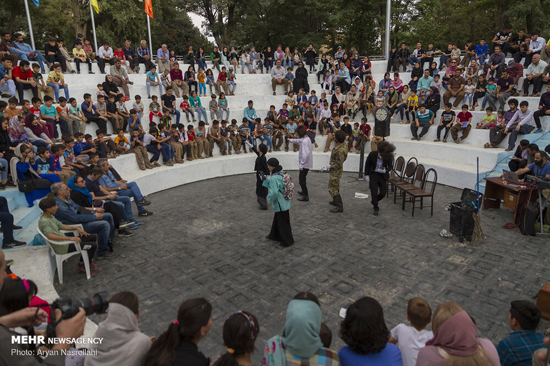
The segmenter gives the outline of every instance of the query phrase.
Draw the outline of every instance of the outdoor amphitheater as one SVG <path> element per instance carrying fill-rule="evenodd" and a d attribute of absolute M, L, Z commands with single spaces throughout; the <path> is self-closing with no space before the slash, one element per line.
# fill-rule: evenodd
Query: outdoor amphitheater
<path fill-rule="evenodd" d="M 489 140 L 489 130 L 473 129 L 463 142 L 435 142 L 436 126 L 420 141 L 411 140 L 410 125 L 401 124 L 397 118 L 391 121 L 388 141 L 395 145 L 395 158 L 402 157 L 405 162 L 413 158 L 427 170 L 432 168 L 438 173 L 431 216 L 429 198 L 417 203 L 412 217 L 412 202 L 402 203 L 404 199 L 398 192 L 394 205 L 394 191 L 380 203 L 380 216 L 373 217 L 370 199 L 361 198 L 361 194 L 370 195 L 368 183 L 359 179 L 361 154 L 350 152 L 346 160 L 340 188 L 345 207 L 343 214 L 331 214 L 327 189 L 328 174 L 322 171 L 329 163 L 331 152 L 323 152 L 326 137 L 317 134 L 318 148 L 313 150 L 313 168 L 308 178 L 310 202 L 298 202 L 293 198 L 290 213 L 295 242 L 292 247 L 283 248 L 265 239 L 271 224 L 272 212 L 258 210 L 255 196 L 254 153 L 222 155 L 215 144 L 212 157 L 141 171 L 133 154 L 122 155 L 108 161 L 126 181 L 137 183 L 151 204 L 147 209 L 155 212 L 152 217 L 139 218 L 144 222 L 129 238 L 116 238 L 113 257 L 96 262 L 103 272 L 89 277 L 75 270 L 77 257 L 69 258 L 63 265 L 63 283 L 59 283 L 55 255 L 36 234 L 41 212 L 37 204 L 29 208 L 24 194 L 12 187 L 0 192 L 7 199 L 15 224 L 23 227 L 14 238 L 28 243 L 26 247 L 5 251 L 6 258 L 15 260 L 10 269 L 22 278 L 32 279 L 38 286 L 38 295 L 49 302 L 59 297 L 81 298 L 100 291 L 112 293 L 122 290 L 133 290 L 140 298 L 141 313 L 139 321 L 141 331 L 151 336 L 159 335 L 173 319 L 181 302 L 192 297 L 206 297 L 214 306 L 212 331 L 199 348 L 213 359 L 223 350 L 222 324 L 232 311 L 246 308 L 262 320 L 262 333 L 253 358 L 256 364 L 260 363 L 264 341 L 284 328 L 286 303 L 299 291 L 313 292 L 321 303 L 324 321 L 333 331 L 333 350 L 343 345 L 337 330 L 341 321 L 340 310 L 363 296 L 372 296 L 383 305 L 388 329 L 406 321 L 407 299 L 418 296 L 428 301 L 433 309 L 442 301 L 452 300 L 461 304 L 476 322 L 480 336 L 496 343 L 509 334 L 508 315 L 511 300 L 532 300 L 547 281 L 550 272 L 545 259 L 549 252 L 549 240 L 545 235 L 525 236 L 517 228 L 504 230 L 503 225 L 514 222 L 514 214 L 503 201 L 501 209 L 480 209 L 479 217 L 485 240 L 464 243 L 455 236 L 448 238 L 439 235 L 443 229 L 449 231 L 450 212 L 445 209 L 449 204 L 459 201 L 464 188 L 485 193 L 486 178 L 501 176 L 514 152 L 505 152 L 507 137 L 498 148 L 483 148 Z M 235 96 L 227 96 L 231 119 L 242 120 L 247 101 L 252 100 L 258 116 L 264 119 L 271 104 L 280 109 L 286 98 L 282 86 L 277 86 L 277 95 L 272 95 L 270 74 L 242 74 L 238 68 Z M 94 62 L 92 76 L 82 66 L 82 74 L 64 73 L 71 95 L 81 104 L 84 93 L 95 95 L 96 85 L 105 79 Z M 131 75 L 129 110 L 135 95 L 140 94 L 145 108 L 142 123 L 147 126 L 149 112 L 144 68 L 141 64 L 141 73 Z M 267 158 L 275 157 L 298 185 L 298 152 L 269 152 Z M 549 119 L 545 116 L 542 120 L 543 133 L 520 136 L 544 149 L 550 144 Z M 372 61 L 372 75 L 377 84 L 385 77 L 386 61 Z M 84 336 L 91 337 L 102 317 L 95 315 L 88 318 Z M 528 101 L 530 110 L 538 110 L 539 98 L 519 96 L 519 102 Z M 321 87 L 315 74 L 309 74 L 309 86 L 320 96 Z M 486 112 L 472 111 L 472 127 L 481 121 Z M 85 132 L 94 136 L 97 126 L 90 122 Z M 410 73 L 399 73 L 405 85 L 410 81 Z M 537 330 L 542 332 L 548 323 L 542 320 Z M 374 130 L 374 117 L 369 113 L 368 122 Z M 31 92 L 25 89 L 25 99 L 31 100 Z M 182 112 L 181 123 L 199 125 L 187 122 Z M 441 116 L 439 111 L 435 119 L 437 125 Z M 209 97 L 202 97 L 204 107 Z"/>

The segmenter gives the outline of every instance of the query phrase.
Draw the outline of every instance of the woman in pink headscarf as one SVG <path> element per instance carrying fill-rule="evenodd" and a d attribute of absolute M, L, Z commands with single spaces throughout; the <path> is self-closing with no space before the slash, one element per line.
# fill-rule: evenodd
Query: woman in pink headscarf
<path fill-rule="evenodd" d="M 481 366 L 500 366 L 500 360 L 496 349 L 492 342 L 487 339 L 481 338 L 476 338 L 477 332 L 477 328 L 470 317 L 461 306 L 454 302 L 450 301 L 439 304 L 434 313 L 432 323 L 432 329 L 434 333 L 434 338 L 426 343 L 425 347 L 419 350 L 416 366 L 437 366 L 458 365 Z"/>

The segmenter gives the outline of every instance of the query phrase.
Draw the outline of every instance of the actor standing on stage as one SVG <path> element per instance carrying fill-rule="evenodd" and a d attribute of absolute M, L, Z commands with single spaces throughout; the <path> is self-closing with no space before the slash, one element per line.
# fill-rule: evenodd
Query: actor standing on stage
<path fill-rule="evenodd" d="M 307 131 L 303 125 L 297 128 L 296 132 L 299 138 L 297 139 L 288 139 L 289 143 L 296 144 L 300 144 L 299 157 L 299 183 L 302 190 L 297 193 L 302 196 L 297 201 L 309 201 L 308 189 L 307 187 L 306 178 L 309 171 L 313 166 L 312 143 L 311 138 L 308 136 Z"/>
<path fill-rule="evenodd" d="M 393 167 L 393 163 L 395 147 L 394 145 L 386 141 L 382 141 L 377 143 L 377 151 L 370 152 L 366 160 L 365 168 L 366 180 L 370 182 L 371 200 L 374 210 L 374 215 L 378 217 L 379 208 L 378 203 L 385 197 L 387 188 L 387 181 L 389 177 L 389 173 Z"/>
<path fill-rule="evenodd" d="M 343 205 L 340 193 L 340 181 L 343 170 L 343 165 L 348 155 L 348 148 L 346 142 L 347 134 L 341 130 L 336 130 L 335 135 L 336 145 L 331 154 L 329 167 L 330 175 L 328 186 L 328 190 L 333 199 L 333 201 L 329 204 L 337 206 L 333 209 L 329 212 L 338 213 L 343 212 Z"/>
<path fill-rule="evenodd" d="M 256 186 L 257 201 L 260 206 L 260 210 L 267 210 L 267 199 L 268 189 L 263 186 L 263 180 L 262 176 L 269 176 L 270 172 L 266 160 L 266 154 L 268 150 L 267 146 L 264 144 L 259 145 L 258 149 L 247 141 L 244 142 L 249 146 L 250 150 L 256 153 L 257 157 L 255 163 L 254 169 L 256 172 L 256 179 L 257 177 Z"/>
<path fill-rule="evenodd" d="M 291 206 L 291 201 L 286 199 L 283 194 L 285 190 L 285 187 L 283 181 L 283 175 L 282 166 L 279 165 L 279 161 L 275 158 L 270 158 L 267 162 L 269 168 L 271 172 L 271 176 L 266 179 L 263 183 L 264 186 L 269 188 L 269 192 L 267 196 L 267 200 L 272 206 L 275 212 L 270 234 L 266 238 L 270 240 L 279 241 L 283 247 L 287 247 L 293 245 L 294 243 L 290 222 L 289 210 Z"/>

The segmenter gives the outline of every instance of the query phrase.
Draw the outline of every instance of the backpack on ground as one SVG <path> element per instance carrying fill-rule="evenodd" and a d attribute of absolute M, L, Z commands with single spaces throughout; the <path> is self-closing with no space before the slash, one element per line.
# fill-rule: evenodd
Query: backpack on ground
<path fill-rule="evenodd" d="M 287 173 L 282 172 L 278 172 L 273 174 L 282 176 L 283 180 L 284 189 L 282 193 L 283 193 L 283 198 L 290 201 L 293 195 L 294 185 L 292 177 Z"/>
<path fill-rule="evenodd" d="M 536 236 L 535 226 L 535 222 L 537 221 L 539 213 L 538 208 L 534 203 L 528 202 L 523 208 L 519 216 L 519 226 L 520 232 L 524 235 Z"/>

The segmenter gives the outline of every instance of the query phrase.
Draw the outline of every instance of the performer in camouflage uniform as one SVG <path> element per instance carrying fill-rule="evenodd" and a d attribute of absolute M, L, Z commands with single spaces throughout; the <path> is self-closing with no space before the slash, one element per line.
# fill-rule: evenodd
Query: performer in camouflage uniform
<path fill-rule="evenodd" d="M 343 170 L 343 164 L 347 158 L 348 154 L 348 149 L 347 144 L 345 144 L 347 134 L 343 131 L 339 130 L 335 132 L 336 147 L 332 151 L 330 161 L 330 176 L 328 186 L 328 190 L 334 200 L 329 204 L 337 206 L 333 209 L 329 211 L 335 213 L 343 212 L 343 205 L 340 193 L 340 180 Z"/>

